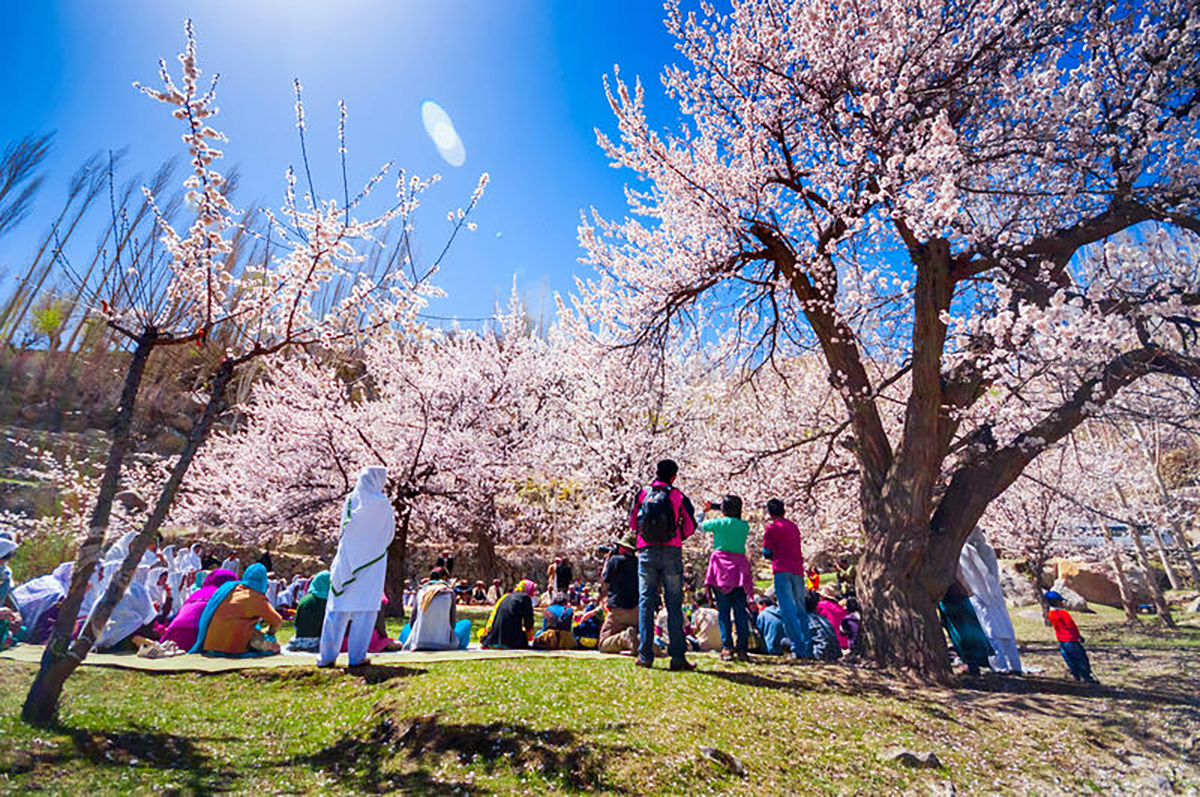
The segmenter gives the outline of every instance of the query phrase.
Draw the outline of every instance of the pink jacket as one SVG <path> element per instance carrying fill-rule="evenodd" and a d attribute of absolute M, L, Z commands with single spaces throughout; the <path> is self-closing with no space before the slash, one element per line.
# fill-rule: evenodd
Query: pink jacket
<path fill-rule="evenodd" d="M 664 545 L 674 547 L 681 547 L 683 541 L 692 535 L 696 529 L 693 504 L 680 490 L 671 488 L 670 497 L 677 521 L 676 526 L 676 533 L 673 539 Z M 637 516 L 648 488 L 642 488 L 638 493 L 631 510 L 629 522 L 631 530 L 637 532 Z M 637 544 L 638 550 L 656 545 L 643 540 L 638 533 Z M 651 483 L 650 487 L 662 486 L 669 487 L 667 483 L 656 480 Z"/>
<path fill-rule="evenodd" d="M 841 630 L 842 622 L 848 614 L 847 610 L 837 603 L 823 597 L 818 603 L 816 611 L 827 619 L 833 627 L 840 646 L 844 649 L 849 648 L 849 639 Z"/>

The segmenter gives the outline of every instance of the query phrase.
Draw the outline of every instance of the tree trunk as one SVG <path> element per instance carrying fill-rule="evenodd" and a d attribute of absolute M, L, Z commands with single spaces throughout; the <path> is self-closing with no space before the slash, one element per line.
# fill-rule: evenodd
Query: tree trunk
<path fill-rule="evenodd" d="M 157 329 L 148 326 L 139 337 L 128 365 L 121 397 L 110 428 L 110 450 L 90 519 L 88 534 L 81 545 L 72 570 L 72 580 L 44 650 L 38 674 L 31 685 L 22 713 L 23 720 L 34 724 L 47 725 L 54 719 L 63 684 L 78 662 L 71 663 L 69 648 L 75 622 L 88 589 L 88 583 L 96 567 L 103 541 L 110 519 L 113 500 L 119 490 L 121 468 L 130 445 L 130 432 L 137 395 L 148 359 L 157 341 Z"/>
<path fill-rule="evenodd" d="M 154 508 L 138 535 L 131 543 L 129 553 L 101 599 L 94 608 L 78 638 L 63 655 L 52 657 L 49 643 L 43 657 L 42 666 L 27 696 L 22 714 L 27 723 L 48 725 L 56 718 L 63 687 L 67 679 L 84 660 L 118 603 L 123 597 L 144 553 L 157 536 L 194 457 L 207 438 L 213 422 L 224 406 L 224 391 L 235 369 L 228 359 L 217 369 L 204 412 L 190 433 L 186 444 L 161 490 Z"/>
<path fill-rule="evenodd" d="M 938 604 L 953 577 L 954 568 L 941 560 L 948 559 L 948 551 L 936 549 L 928 529 L 887 529 L 881 518 L 865 518 L 869 530 L 864 550 L 859 562 L 856 584 L 863 615 L 869 658 L 881 667 L 902 671 L 921 680 L 949 683 L 951 675 L 947 645 L 938 614 Z"/>
<path fill-rule="evenodd" d="M 1169 608 L 1166 602 L 1152 568 L 1144 543 L 1138 530 L 1131 525 L 1130 534 L 1137 555 L 1136 557 L 1139 567 L 1142 571 L 1158 614 L 1164 625 L 1169 628 L 1174 628 L 1175 624 Z"/>
<path fill-rule="evenodd" d="M 1200 589 L 1200 570 L 1194 557 L 1191 548 L 1191 542 L 1188 535 L 1186 526 L 1182 522 L 1174 521 L 1173 527 L 1178 543 L 1188 565 L 1193 588 Z"/>
<path fill-rule="evenodd" d="M 1162 536 L 1161 531 L 1156 525 L 1152 525 L 1151 528 L 1159 556 L 1170 583 L 1173 590 L 1178 590 L 1182 589 L 1180 579 L 1169 560 L 1165 543 Z"/>
<path fill-rule="evenodd" d="M 1109 545 L 1113 549 L 1112 564 L 1124 610 L 1130 623 L 1138 623 L 1137 607 L 1132 588 L 1125 573 L 1124 567 L 1112 533 L 1106 523 L 1106 519 L 1102 517 L 1096 518 Z"/>
<path fill-rule="evenodd" d="M 406 508 L 402 507 L 397 511 L 400 516 L 396 533 L 389 547 L 385 580 L 385 593 L 388 599 L 387 615 L 403 619 L 407 616 L 404 604 L 405 583 L 407 578 L 407 561 L 409 529 L 411 520 L 411 512 Z"/>

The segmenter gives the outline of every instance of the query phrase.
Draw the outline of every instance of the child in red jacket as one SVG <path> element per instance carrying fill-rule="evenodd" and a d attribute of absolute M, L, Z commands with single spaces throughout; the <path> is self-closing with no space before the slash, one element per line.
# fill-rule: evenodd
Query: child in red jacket
<path fill-rule="evenodd" d="M 1051 607 L 1048 613 L 1048 618 L 1055 631 L 1061 654 L 1075 680 L 1091 683 L 1100 683 L 1093 676 L 1087 654 L 1083 646 L 1080 632 L 1069 612 L 1062 608 L 1063 598 L 1058 592 L 1052 590 L 1045 593 L 1045 600 Z"/>

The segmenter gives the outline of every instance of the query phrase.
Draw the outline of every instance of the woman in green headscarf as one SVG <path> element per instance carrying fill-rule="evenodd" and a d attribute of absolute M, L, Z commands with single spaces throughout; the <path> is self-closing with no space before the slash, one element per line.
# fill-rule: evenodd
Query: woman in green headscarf
<path fill-rule="evenodd" d="M 288 645 L 288 651 L 303 651 L 316 652 L 319 648 L 321 632 L 330 585 L 330 571 L 322 571 L 313 577 L 307 594 L 298 604 L 294 620 L 295 628 L 295 635 Z"/>

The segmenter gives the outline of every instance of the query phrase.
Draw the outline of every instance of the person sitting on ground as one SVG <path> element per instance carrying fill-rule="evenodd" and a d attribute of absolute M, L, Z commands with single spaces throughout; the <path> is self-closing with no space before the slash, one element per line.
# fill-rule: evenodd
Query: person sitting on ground
<path fill-rule="evenodd" d="M 692 611 L 690 622 L 693 636 L 696 640 L 698 649 L 702 651 L 725 651 L 723 640 L 724 633 L 718 611 L 709 605 L 707 591 L 696 592 L 695 599 L 695 606 Z"/>
<path fill-rule="evenodd" d="M 324 620 L 330 583 L 330 571 L 324 570 L 314 576 L 309 585 L 308 594 L 298 603 L 294 620 L 295 636 L 288 642 L 288 651 L 315 652 L 319 650 L 321 631 Z"/>
<path fill-rule="evenodd" d="M 471 601 L 473 605 L 482 605 L 486 603 L 487 599 L 487 595 L 483 580 L 477 580 L 474 587 L 471 592 Z"/>
<path fill-rule="evenodd" d="M 766 654 L 778 656 L 783 654 L 785 645 L 790 648 L 791 644 L 787 637 L 787 631 L 780 608 L 770 596 L 761 595 L 756 598 L 756 602 L 759 607 L 756 622 L 756 626 L 763 640 Z"/>
<path fill-rule="evenodd" d="M 573 610 L 570 606 L 566 592 L 558 591 L 552 596 L 550 605 L 542 611 L 542 627 L 533 640 L 533 647 L 546 650 L 575 649 L 575 640 L 572 631 Z"/>
<path fill-rule="evenodd" d="M 806 594 L 805 607 L 807 614 L 813 654 L 813 658 L 824 661 L 838 661 L 842 655 L 841 647 L 833 628 L 828 619 L 817 611 L 820 596 L 817 592 L 811 591 Z"/>
<path fill-rule="evenodd" d="M 208 601 L 219 588 L 225 584 L 238 581 L 237 577 L 232 571 L 217 569 L 206 575 L 202 572 L 195 575 L 198 581 L 204 576 L 199 587 L 190 594 L 164 633 L 163 642 L 171 641 L 180 649 L 186 651 L 191 649 L 196 643 L 201 620 Z"/>
<path fill-rule="evenodd" d="M 526 579 L 518 583 L 514 591 L 503 597 L 495 606 L 484 629 L 481 639 L 482 647 L 490 649 L 527 649 L 533 633 L 534 625 L 533 599 L 537 592 L 536 583 Z"/>
<path fill-rule="evenodd" d="M 42 644 L 48 639 L 49 632 L 57 618 L 59 608 L 69 589 L 73 565 L 72 561 L 58 565 L 52 573 L 35 578 L 20 585 L 12 593 L 18 607 L 25 630 L 23 641 L 32 644 Z"/>
<path fill-rule="evenodd" d="M 807 571 L 806 576 L 806 585 L 807 591 L 814 592 L 819 590 L 820 586 L 820 571 L 814 566 L 810 566 Z"/>
<path fill-rule="evenodd" d="M 862 632 L 861 607 L 856 597 L 850 596 L 844 602 L 846 614 L 841 623 L 841 633 L 848 641 L 847 651 L 856 655 L 862 655 L 864 646 Z"/>
<path fill-rule="evenodd" d="M 834 631 L 841 648 L 846 651 L 849 647 L 849 638 L 841 632 L 841 627 L 847 613 L 846 609 L 838 602 L 837 588 L 832 584 L 828 584 L 818 592 L 819 598 L 816 611 L 824 616 L 829 622 Z"/>
<path fill-rule="evenodd" d="M 606 615 L 600 631 L 598 649 L 603 653 L 636 652 L 638 644 L 638 564 L 635 554 L 636 534 L 630 530 L 621 538 L 616 541 L 603 569 L 602 578 Z"/>
<path fill-rule="evenodd" d="M 1052 590 L 1045 593 L 1044 598 L 1050 607 L 1047 618 L 1054 629 L 1060 652 L 1074 680 L 1095 684 L 1099 683 L 1092 673 L 1090 662 L 1083 644 L 1084 640 L 1069 612 L 1063 608 L 1064 598 L 1056 591 Z"/>
<path fill-rule="evenodd" d="M 745 548 L 750 525 L 742 519 L 742 499 L 736 495 L 727 495 L 718 506 L 723 517 L 703 520 L 699 529 L 713 535 L 713 548 L 704 583 L 716 597 L 721 645 L 721 660 L 732 660 L 735 655 L 733 626 L 736 625 L 736 656 L 739 661 L 746 661 L 750 635 L 746 601 L 753 596 L 753 576 Z M 709 503 L 708 509 L 718 508 L 717 504 Z"/>
<path fill-rule="evenodd" d="M 600 634 L 605 618 L 605 610 L 596 603 L 588 603 L 583 609 L 580 615 L 575 619 L 572 631 L 577 645 L 582 648 L 595 651 L 598 647 Z"/>
<path fill-rule="evenodd" d="M 161 637 L 154 625 L 158 613 L 145 586 L 135 581 L 131 581 L 126 592 L 112 611 L 107 622 L 97 637 L 93 647 L 99 653 L 134 653 L 151 646 Z M 102 600 L 96 602 L 92 612 L 101 604 Z"/>
<path fill-rule="evenodd" d="M 939 604 L 939 611 L 943 625 L 949 637 L 954 650 L 973 676 L 979 676 L 983 667 L 989 667 L 989 658 L 994 655 L 994 650 L 986 635 L 970 600 L 970 593 L 960 581 L 953 581 Z"/>
<path fill-rule="evenodd" d="M 263 565 L 256 563 L 247 568 L 241 581 L 229 582 L 218 588 L 208 601 L 201 619 L 196 642 L 189 652 L 234 656 L 249 656 L 270 655 L 280 652 L 273 636 L 284 621 L 266 599 L 267 571 Z"/>
<path fill-rule="evenodd" d="M 458 620 L 456 616 L 456 606 L 452 590 L 446 580 L 447 574 L 443 569 L 435 567 L 431 572 L 429 579 L 421 588 L 417 595 L 412 622 L 401 633 L 404 651 L 425 651 L 466 650 L 470 642 L 471 624 L 469 619 Z"/>
<path fill-rule="evenodd" d="M 6 531 L 0 533 L 0 610 L 5 614 L 0 620 L 0 650 L 16 643 L 22 628 L 22 619 L 19 607 L 13 594 L 14 586 L 9 561 L 19 546 L 13 534 Z"/>
<path fill-rule="evenodd" d="M 488 605 L 494 605 L 500 600 L 504 593 L 503 592 L 501 578 L 493 579 L 491 586 L 488 587 L 485 598 Z"/>

